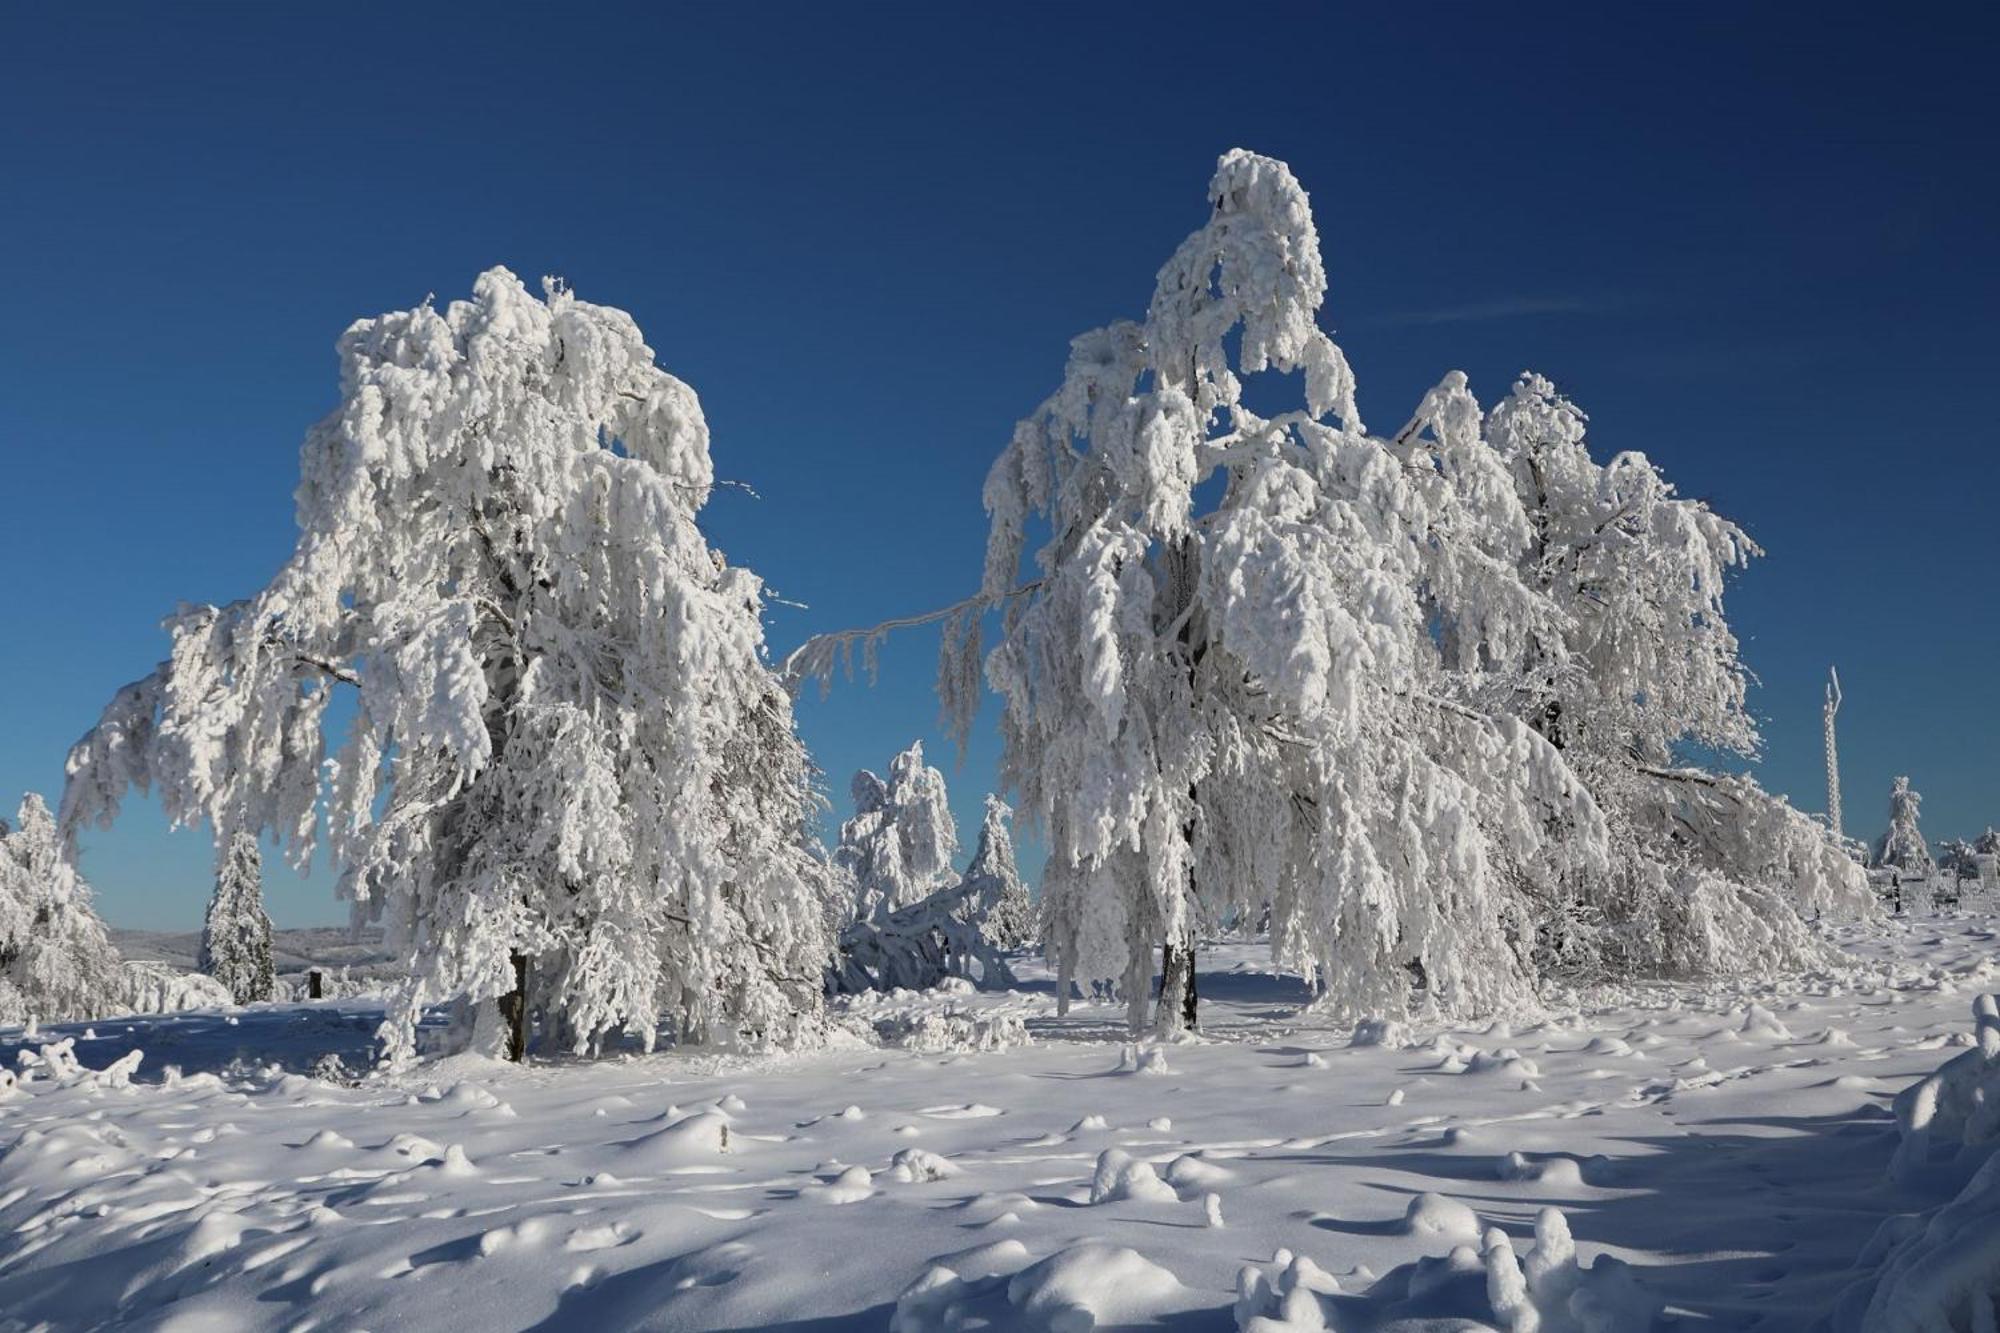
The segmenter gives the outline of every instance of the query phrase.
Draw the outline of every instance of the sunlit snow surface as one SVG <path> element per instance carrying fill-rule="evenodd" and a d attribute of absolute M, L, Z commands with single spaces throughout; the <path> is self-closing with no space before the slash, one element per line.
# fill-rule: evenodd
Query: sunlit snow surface
<path fill-rule="evenodd" d="M 1690 1328 L 1807 1328 L 1826 1315 L 1884 1217 L 1939 1205 L 1938 1183 L 1894 1183 L 1892 1095 L 1966 1046 L 1974 997 L 2000 988 L 1993 915 L 1975 911 L 1841 936 L 1856 955 L 1852 973 L 1738 987 L 1646 986 L 1541 1021 L 1437 1032 L 1378 1024 L 1356 1044 L 1354 1027 L 1299 1013 L 1303 983 L 1271 972 L 1261 945 L 1215 945 L 1202 954 L 1205 1039 L 1156 1051 L 1121 1047 L 1122 1003 L 1080 1004 L 1058 1021 L 1044 972 L 1025 962 L 1021 993 L 880 998 L 857 1016 L 937 1034 L 940 1012 L 1025 1020 L 1032 1045 L 960 1054 L 854 1047 L 785 1058 L 665 1054 L 513 1068 L 459 1056 L 397 1081 L 346 1086 L 301 1075 L 330 1050 L 358 1067 L 378 1015 L 352 1000 L 0 1033 L 3 1067 L 67 1036 L 85 1070 L 144 1049 L 135 1081 L 42 1071 L 0 1099 L 0 1329 L 817 1329 L 1235 1327 L 1508 1328 L 1489 1272 L 1497 1227 L 1532 1274 L 1537 1213 L 1560 1207 L 1584 1265 L 1607 1253 L 1632 1265 L 1628 1278 Z M 1544 1330 L 1586 1326 L 1542 1315 Z"/>

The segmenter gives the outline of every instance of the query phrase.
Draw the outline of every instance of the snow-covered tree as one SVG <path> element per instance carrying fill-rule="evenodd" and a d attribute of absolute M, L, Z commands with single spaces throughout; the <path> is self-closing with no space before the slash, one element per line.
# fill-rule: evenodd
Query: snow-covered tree
<path fill-rule="evenodd" d="M 1726 579 L 1760 552 L 1741 528 L 1676 490 L 1644 455 L 1627 450 L 1600 464 L 1587 448 L 1585 416 L 1544 378 L 1529 373 L 1487 417 L 1486 437 L 1507 462 L 1532 535 L 1518 556 L 1521 578 L 1556 611 L 1530 636 L 1513 710 L 1549 739 L 1592 792 L 1610 827 L 1611 871 L 1572 878 L 1542 911 L 1542 946 L 1549 965 L 1587 972 L 1700 971 L 1799 964 L 1814 950 L 1803 916 L 1867 911 L 1866 882 L 1834 838 L 1806 827 L 1794 809 L 1745 779 L 1727 778 L 1675 762 L 1684 748 L 1754 757 L 1759 737 L 1745 706 L 1747 675 L 1722 604 Z"/>
<path fill-rule="evenodd" d="M 480 276 L 471 299 L 359 321 L 340 339 L 341 401 L 302 447 L 297 549 L 266 588 L 242 603 L 185 608 L 170 619 L 169 659 L 120 693 L 73 753 L 62 819 L 67 830 L 112 818 L 128 788 L 154 789 L 173 820 L 281 835 L 293 860 L 309 859 L 320 819 L 357 919 L 386 919 L 410 973 L 384 1034 L 392 1057 L 408 1056 L 423 1006 L 454 998 L 483 1003 L 513 993 L 523 971 L 545 1031 L 576 1050 L 621 1027 L 652 1043 L 662 1022 L 679 1037 L 781 1038 L 810 1026 L 819 1011 L 825 936 L 807 830 L 814 801 L 788 698 L 763 657 L 760 581 L 711 550 L 695 521 L 714 484 L 707 426 L 694 391 L 661 369 L 628 314 L 583 302 L 553 281 L 540 300 L 502 268 Z M 337 689 L 353 691 L 355 718 L 331 756 L 321 728 Z"/>
<path fill-rule="evenodd" d="M 14 827 L 0 819 L 0 1024 L 90 1018 L 127 1009 L 131 990 L 122 962 L 92 904 L 89 888 L 66 854 L 54 819 L 39 795 L 31 793 L 23 798 Z"/>
<path fill-rule="evenodd" d="M 272 924 L 261 899 L 260 850 L 255 836 L 239 831 L 227 841 L 204 925 L 197 962 L 201 971 L 224 984 L 238 1005 L 273 999 Z"/>
<path fill-rule="evenodd" d="M 995 794 L 987 795 L 978 844 L 963 879 L 984 937 L 998 949 L 1017 949 L 1035 938 L 1037 933 L 1034 903 L 1018 871 L 1009 823 L 1013 810 Z"/>
<path fill-rule="evenodd" d="M 1921 795 L 1910 787 L 1908 776 L 1898 776 L 1893 782 L 1889 808 L 1889 825 L 1874 846 L 1871 864 L 1878 868 L 1890 870 L 1907 879 L 1927 878 L 1935 869 L 1934 861 L 1919 827 Z"/>
<path fill-rule="evenodd" d="M 930 989 L 953 976 L 991 987 L 1012 986 L 1014 978 L 998 944 L 984 930 L 986 900 L 980 886 L 968 881 L 939 890 L 918 902 L 872 918 L 853 921 L 841 932 L 828 978 L 829 991 L 855 993 L 869 990 Z"/>
<path fill-rule="evenodd" d="M 1938 872 L 1950 879 L 1948 889 L 1941 887 L 1939 891 L 1940 905 L 1956 906 L 1961 901 L 1965 880 L 1977 882 L 1981 875 L 1979 859 L 1971 843 L 1961 839 L 1950 839 L 1940 844 L 1936 856 Z"/>
<path fill-rule="evenodd" d="M 1530 644 L 1555 632 L 1557 616 L 1520 581 L 1515 564 L 1532 535 L 1505 463 L 1480 437 L 1481 415 L 1459 374 L 1448 377 L 1392 439 L 1364 432 L 1346 359 L 1315 323 L 1326 282 L 1306 195 L 1283 164 L 1239 150 L 1223 157 L 1209 192 L 1213 215 L 1162 268 L 1146 318 L 1077 337 L 1062 386 L 1022 425 L 991 471 L 984 494 L 992 525 L 982 597 L 948 626 L 940 682 L 962 728 L 976 705 L 980 609 L 1006 603 L 1003 637 L 985 667 L 1002 704 L 1003 774 L 1049 839 L 1042 917 L 1065 997 L 1073 976 L 1121 976 L 1135 1028 L 1145 1021 L 1152 949 L 1165 945 L 1160 1026 L 1174 1029 L 1192 1017 L 1194 939 L 1205 922 L 1271 907 L 1280 956 L 1317 967 L 1336 1001 L 1357 1008 L 1489 1009 L 1529 995 L 1533 933 L 1522 890 L 1606 861 L 1605 830 L 1590 797 L 1547 739 L 1505 712 Z M 1293 374 L 1304 401 L 1268 417 L 1245 401 L 1245 375 Z M 1038 575 L 1016 586 L 1031 523 L 1053 534 L 1037 555 Z M 1492 682 L 1483 694 L 1452 678 Z"/>
<path fill-rule="evenodd" d="M 860 894 L 861 911 L 839 931 L 836 956 L 829 974 L 829 989 L 838 992 L 929 988 L 949 977 L 961 977 L 985 985 L 1012 985 L 1013 976 L 1001 954 L 1034 937 L 1034 906 L 1017 870 L 1008 821 L 1012 810 L 989 793 L 977 851 L 963 877 L 901 907 L 887 906 L 890 887 L 909 884 L 912 864 L 949 866 L 940 829 L 956 841 L 941 774 L 923 768 L 920 745 L 898 756 L 887 785 L 866 771 L 856 776 L 857 816 L 842 832 L 855 835 L 835 855 L 843 879 L 851 879 L 855 866 L 891 874 L 872 880 L 878 892 Z M 920 857 L 908 854 L 908 839 L 896 837 L 896 810 L 918 810 Z M 922 795 L 901 808 L 885 796 L 895 790 Z"/>
<path fill-rule="evenodd" d="M 856 814 L 842 825 L 833 860 L 855 888 L 852 920 L 881 922 L 895 911 L 915 904 L 956 880 L 953 864 L 959 850 L 956 824 L 949 808 L 945 779 L 940 771 L 926 765 L 920 739 L 892 759 L 887 781 L 863 768 L 850 784 Z"/>

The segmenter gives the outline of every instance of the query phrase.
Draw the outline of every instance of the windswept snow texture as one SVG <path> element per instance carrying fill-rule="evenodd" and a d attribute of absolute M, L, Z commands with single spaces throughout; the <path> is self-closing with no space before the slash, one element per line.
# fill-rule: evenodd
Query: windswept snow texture
<path fill-rule="evenodd" d="M 1167 1048 L 1122 1046 L 1123 1005 L 1081 1002 L 1057 1021 L 1044 970 L 1021 963 L 1021 991 L 861 997 L 838 1028 L 951 1013 L 1015 1035 L 977 1053 L 861 1046 L 761 1057 L 672 1053 L 510 1067 L 467 1056 L 356 1085 L 302 1076 L 330 1051 L 359 1068 L 378 1012 L 357 1001 L 280 1005 L 0 1034 L 0 1329 L 1073 1329 L 1162 1326 L 1187 1330 L 1811 1328 L 1857 1280 L 1916 1280 L 1874 1237 L 1886 1217 L 1933 1211 L 1972 1167 L 1962 1099 L 1988 1077 L 1971 1006 L 2000 985 L 1990 913 L 1904 920 L 1835 936 L 1853 951 L 1851 969 L 1771 986 L 1638 985 L 1511 1026 L 1329 1025 L 1302 1011 L 1304 984 L 1270 971 L 1261 944 L 1204 948 L 1205 1038 Z M 1895 1097 L 1958 1056 L 1923 1116 Z M 1904 1256 L 1936 1256 L 1951 1244 L 1935 1227 Z M 1908 1129 L 1930 1137 L 1890 1169 Z"/>

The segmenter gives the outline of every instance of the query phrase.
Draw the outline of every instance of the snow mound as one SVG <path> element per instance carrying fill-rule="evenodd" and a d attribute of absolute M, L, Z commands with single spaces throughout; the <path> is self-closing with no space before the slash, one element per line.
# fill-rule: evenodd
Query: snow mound
<path fill-rule="evenodd" d="M 1150 1075 L 1166 1075 L 1174 1072 L 1168 1062 L 1165 1050 L 1161 1047 L 1133 1044 L 1122 1046 L 1117 1072 Z"/>
<path fill-rule="evenodd" d="M 1399 1050 L 1411 1045 L 1408 1029 L 1403 1023 L 1383 1017 L 1368 1017 L 1357 1022 L 1350 1043 L 1352 1047 L 1380 1046 Z"/>
<path fill-rule="evenodd" d="M 804 1187 L 800 1193 L 803 1199 L 826 1205 L 845 1205 L 860 1202 L 873 1196 L 876 1192 L 872 1186 L 870 1174 L 865 1167 L 853 1166 L 841 1170 L 831 1181 Z"/>
<path fill-rule="evenodd" d="M 709 1162 L 732 1150 L 729 1116 L 718 1110 L 697 1111 L 659 1130 L 623 1144 L 617 1154 L 621 1169 L 635 1171 L 665 1169 Z"/>
<path fill-rule="evenodd" d="M 1779 1040 L 1791 1040 L 1792 1034 L 1776 1017 L 1770 1010 L 1761 1005 L 1754 1003 L 1748 1006 L 1740 1031 L 1743 1036 Z"/>
<path fill-rule="evenodd" d="M 889 1325 L 890 1333 L 955 1333 L 974 1327 L 1038 1330 L 1044 1333 L 1086 1333 L 1099 1327 L 1144 1323 L 1187 1304 L 1188 1292 L 1172 1273 L 1128 1248 L 1092 1241 L 1074 1244 L 1028 1267 L 1028 1250 L 1018 1241 L 1007 1239 L 939 1258 L 899 1295 Z"/>
<path fill-rule="evenodd" d="M 1173 1274 L 1130 1249 L 1100 1242 L 1082 1242 L 1062 1250 L 1014 1276 L 1007 1286 L 1008 1301 L 1025 1315 L 1038 1316 L 1050 1333 L 1086 1333 L 1100 1325 L 1143 1321 L 1179 1302 L 1184 1290 Z"/>
<path fill-rule="evenodd" d="M 909 1148 L 898 1151 L 893 1157 L 889 1174 L 891 1178 L 901 1183 L 920 1183 L 949 1179 L 962 1174 L 962 1168 L 939 1154 L 920 1148 Z"/>
<path fill-rule="evenodd" d="M 1477 1216 L 1469 1207 L 1445 1196 L 1433 1193 L 1422 1193 L 1411 1199 L 1401 1225 L 1402 1234 L 1415 1236 L 1461 1237 L 1473 1240 L 1480 1235 L 1481 1225 Z"/>
<path fill-rule="evenodd" d="M 1519 1152 L 1509 1152 L 1499 1163 L 1497 1174 L 1501 1180 L 1535 1182 L 1563 1188 L 1580 1188 L 1584 1183 L 1581 1165 L 1575 1158 L 1564 1155 L 1552 1155 L 1537 1160 Z"/>
<path fill-rule="evenodd" d="M 1177 1190 L 1160 1178 L 1149 1163 L 1135 1159 L 1121 1149 L 1111 1148 L 1099 1153 L 1090 1186 L 1090 1204 L 1094 1204 L 1123 1200 L 1138 1202 L 1179 1202 Z"/>

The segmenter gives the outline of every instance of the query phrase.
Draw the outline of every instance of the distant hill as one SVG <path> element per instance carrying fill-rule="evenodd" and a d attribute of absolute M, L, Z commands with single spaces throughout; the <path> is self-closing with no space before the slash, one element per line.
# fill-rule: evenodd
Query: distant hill
<path fill-rule="evenodd" d="M 301 974 L 311 967 L 333 970 L 348 966 L 363 974 L 388 967 L 392 959 L 383 945 L 383 929 L 369 926 L 356 933 L 343 926 L 273 930 L 273 962 L 279 976 Z M 156 961 L 187 970 L 195 970 L 200 940 L 200 931 L 167 932 L 111 927 L 109 934 L 126 959 Z"/>

